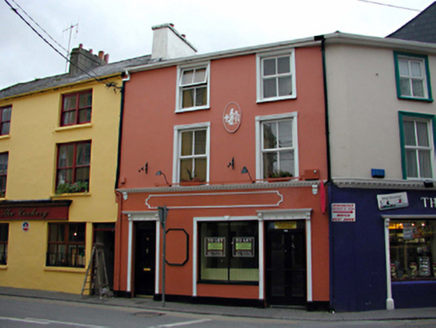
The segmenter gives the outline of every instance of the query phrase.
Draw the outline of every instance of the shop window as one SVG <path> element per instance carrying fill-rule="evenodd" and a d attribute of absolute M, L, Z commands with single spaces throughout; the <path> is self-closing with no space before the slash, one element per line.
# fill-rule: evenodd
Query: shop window
<path fill-rule="evenodd" d="M 5 197 L 6 191 L 7 174 L 8 168 L 8 153 L 0 153 L 0 198 L 1 198 Z"/>
<path fill-rule="evenodd" d="M 298 175 L 297 147 L 296 118 L 292 114 L 269 116 L 255 118 L 258 122 L 257 132 L 258 146 L 258 171 L 257 178 L 262 179 L 279 178 L 294 177 Z"/>
<path fill-rule="evenodd" d="M 176 111 L 188 111 L 192 110 L 205 109 L 209 107 L 209 64 L 194 67 L 180 68 L 178 74 L 178 92 L 177 96 L 178 102 Z"/>
<path fill-rule="evenodd" d="M 91 122 L 92 102 L 92 91 L 86 91 L 74 93 L 63 95 L 62 100 L 61 119 L 60 126 L 67 126 L 87 123 Z"/>
<path fill-rule="evenodd" d="M 5 223 L 0 223 L 0 265 L 5 265 L 7 264 L 8 246 L 8 242 L 9 224 Z"/>
<path fill-rule="evenodd" d="M 209 152 L 209 125 L 200 124 L 200 125 L 177 127 L 175 134 L 177 149 L 175 166 L 178 170 L 177 174 L 180 184 L 200 184 L 208 181 Z"/>
<path fill-rule="evenodd" d="M 85 192 L 89 190 L 90 161 L 91 153 L 91 144 L 90 140 L 85 142 L 81 142 L 62 144 L 58 145 L 57 175 L 56 194 L 69 193 Z"/>
<path fill-rule="evenodd" d="M 425 280 L 436 280 L 436 238 L 434 234 L 436 230 L 436 221 L 428 220 L 392 220 L 389 225 L 390 261 L 391 259 L 391 275 L 392 281 Z"/>
<path fill-rule="evenodd" d="M 405 179 L 429 179 L 433 178 L 434 135 L 434 129 L 435 121 L 433 115 L 421 114 L 413 114 L 400 112 L 400 127 L 402 151 L 403 177 Z"/>
<path fill-rule="evenodd" d="M 8 106 L 4 107 L 1 107 L 0 110 L 0 135 L 9 135 L 10 130 L 11 116 L 12 106 Z"/>
<path fill-rule="evenodd" d="M 295 76 L 295 68 L 294 51 L 289 51 L 284 53 L 263 55 L 258 55 L 257 59 L 258 97 L 258 101 L 287 99 L 296 97 Z"/>
<path fill-rule="evenodd" d="M 408 99 L 432 101 L 432 96 L 430 80 L 430 75 L 427 56 L 408 54 L 394 52 L 395 69 L 397 88 L 397 96 L 401 99 Z"/>
<path fill-rule="evenodd" d="M 86 223 L 48 223 L 48 249 L 47 253 L 46 266 L 78 267 L 85 267 L 85 247 L 86 227 Z"/>
<path fill-rule="evenodd" d="M 238 222 L 203 222 L 199 223 L 200 263 L 200 280 L 204 282 L 251 283 L 258 283 L 259 278 L 258 253 L 258 223 L 253 221 L 248 221 Z"/>

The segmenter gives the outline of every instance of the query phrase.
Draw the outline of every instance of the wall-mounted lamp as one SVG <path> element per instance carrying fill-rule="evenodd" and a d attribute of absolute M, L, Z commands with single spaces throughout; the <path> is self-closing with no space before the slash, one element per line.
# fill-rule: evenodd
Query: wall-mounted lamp
<path fill-rule="evenodd" d="M 250 173 L 246 167 L 244 166 L 241 172 L 241 174 L 246 174 L 246 173 L 248 174 L 250 179 L 252 183 L 254 182 L 250 174 Z"/>
<path fill-rule="evenodd" d="M 165 180 L 165 182 L 168 186 L 169 184 L 166 177 L 166 175 L 161 171 L 159 171 L 155 174 L 158 176 L 163 175 L 163 176 Z"/>
<path fill-rule="evenodd" d="M 234 157 L 232 157 L 232 158 L 228 165 L 227 166 L 228 168 L 232 167 L 230 168 L 234 169 Z"/>
<path fill-rule="evenodd" d="M 138 171 L 139 174 L 141 171 L 145 171 L 145 174 L 148 174 L 148 162 L 146 162 L 143 167 L 141 167 Z"/>
<path fill-rule="evenodd" d="M 427 181 L 429 180 L 422 182 L 424 183 L 424 187 L 427 188 L 433 188 L 434 186 L 434 185 L 433 181 Z"/>

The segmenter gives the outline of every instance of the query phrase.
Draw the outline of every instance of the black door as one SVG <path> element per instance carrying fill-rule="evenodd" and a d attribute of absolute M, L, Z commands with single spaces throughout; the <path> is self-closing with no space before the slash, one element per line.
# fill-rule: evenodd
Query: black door
<path fill-rule="evenodd" d="M 266 271 L 266 299 L 268 304 L 275 305 L 306 305 L 306 253 L 305 230 L 305 221 L 277 221 L 275 222 L 266 222 L 266 251 L 265 255 Z"/>
<path fill-rule="evenodd" d="M 156 248 L 155 222 L 136 222 L 136 237 L 135 260 L 135 295 L 154 295 L 155 285 L 155 252 Z"/>

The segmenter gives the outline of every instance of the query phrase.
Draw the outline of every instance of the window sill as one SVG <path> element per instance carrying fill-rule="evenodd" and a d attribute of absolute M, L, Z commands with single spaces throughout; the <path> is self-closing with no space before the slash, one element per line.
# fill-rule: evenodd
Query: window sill
<path fill-rule="evenodd" d="M 296 94 L 291 96 L 281 97 L 268 98 L 262 99 L 257 99 L 256 103 L 262 103 L 273 102 L 285 100 L 292 100 L 297 98 Z"/>
<path fill-rule="evenodd" d="M 89 192 L 86 192 L 82 193 L 71 193 L 57 194 L 53 194 L 52 193 L 51 198 L 62 198 L 79 197 L 87 197 L 91 196 L 91 193 Z"/>
<path fill-rule="evenodd" d="M 209 110 L 210 108 L 210 107 L 208 104 L 207 106 L 195 107 L 186 108 L 180 109 L 176 109 L 175 113 L 182 113 L 196 111 L 205 110 Z"/>
<path fill-rule="evenodd" d="M 8 138 L 10 138 L 10 134 L 6 134 L 8 135 L 0 135 L 0 140 L 10 139 Z"/>
<path fill-rule="evenodd" d="M 7 270 L 8 269 L 8 265 L 0 265 L 0 270 Z"/>
<path fill-rule="evenodd" d="M 51 267 L 45 266 L 44 269 L 44 271 L 55 272 L 76 273 L 85 273 L 86 271 L 86 267 L 84 268 L 64 267 L 54 267 L 56 266 Z"/>
<path fill-rule="evenodd" d="M 428 103 L 435 101 L 431 98 L 426 98 L 412 97 L 402 96 L 398 96 L 398 99 L 401 100 L 409 100 L 413 101 L 430 102 Z"/>
<path fill-rule="evenodd" d="M 79 129 L 90 128 L 92 127 L 92 123 L 83 123 L 85 124 L 80 124 L 68 126 L 59 127 L 55 129 L 55 132 L 60 132 L 74 130 Z"/>

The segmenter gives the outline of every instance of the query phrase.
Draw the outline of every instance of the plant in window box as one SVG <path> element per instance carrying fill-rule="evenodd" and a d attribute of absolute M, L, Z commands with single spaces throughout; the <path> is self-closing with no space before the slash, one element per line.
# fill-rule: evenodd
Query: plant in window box
<path fill-rule="evenodd" d="M 204 179 L 196 177 L 193 177 L 191 171 L 188 169 L 187 168 L 188 179 L 185 179 L 181 178 L 180 185 L 183 186 L 193 186 L 200 185 L 205 183 Z"/>
<path fill-rule="evenodd" d="M 87 192 L 88 190 L 88 182 L 78 181 L 74 183 L 61 183 L 57 186 L 56 193 L 57 194 L 72 193 Z"/>
<path fill-rule="evenodd" d="M 286 171 L 279 170 L 275 170 L 275 171 L 269 173 L 268 176 L 267 180 L 270 182 L 273 182 L 278 181 L 276 182 L 283 181 L 290 181 L 293 176 L 290 172 Z"/>

